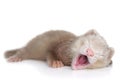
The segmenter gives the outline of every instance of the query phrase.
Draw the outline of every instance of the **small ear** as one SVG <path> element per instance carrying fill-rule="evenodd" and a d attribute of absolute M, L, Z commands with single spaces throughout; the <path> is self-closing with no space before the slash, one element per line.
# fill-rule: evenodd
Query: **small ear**
<path fill-rule="evenodd" d="M 114 54 L 114 49 L 111 47 L 107 49 L 107 51 L 108 55 L 106 59 L 107 63 L 107 66 L 111 65 L 112 63 L 111 57 L 112 58 Z"/>
<path fill-rule="evenodd" d="M 85 36 L 90 35 L 98 35 L 98 32 L 96 30 L 93 29 L 89 30 L 86 34 L 85 32 Z"/>
<path fill-rule="evenodd" d="M 109 53 L 107 59 L 110 60 L 111 60 L 111 59 L 114 54 L 114 50 L 111 46 L 108 50 Z"/>

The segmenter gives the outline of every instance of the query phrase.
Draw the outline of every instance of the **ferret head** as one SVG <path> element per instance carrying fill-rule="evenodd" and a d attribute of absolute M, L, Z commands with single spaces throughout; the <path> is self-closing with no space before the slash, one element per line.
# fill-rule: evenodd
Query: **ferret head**
<path fill-rule="evenodd" d="M 71 67 L 72 65 L 72 69 L 78 69 L 93 68 L 99 68 L 107 66 L 111 63 L 111 59 L 113 55 L 114 51 L 113 48 L 109 47 L 104 39 L 94 30 L 91 30 L 89 31 L 83 35 L 77 38 L 75 42 L 73 42 L 72 47 L 71 46 L 72 50 L 73 54 L 74 52 L 73 57 L 74 55 L 72 62 Z"/>

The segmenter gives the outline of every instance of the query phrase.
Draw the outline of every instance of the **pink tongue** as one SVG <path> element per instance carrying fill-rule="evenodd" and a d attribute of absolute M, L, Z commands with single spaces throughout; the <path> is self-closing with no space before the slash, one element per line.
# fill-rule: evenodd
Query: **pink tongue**
<path fill-rule="evenodd" d="M 76 66 L 80 64 L 81 65 L 86 63 L 87 61 L 86 56 L 81 55 L 78 59 L 76 65 Z"/>

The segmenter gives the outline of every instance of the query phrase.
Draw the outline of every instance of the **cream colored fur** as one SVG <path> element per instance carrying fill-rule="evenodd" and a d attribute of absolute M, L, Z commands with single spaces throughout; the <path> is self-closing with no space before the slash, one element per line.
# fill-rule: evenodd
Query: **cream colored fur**
<path fill-rule="evenodd" d="M 88 59 L 91 64 L 92 65 L 90 65 L 85 68 L 99 68 L 107 66 L 111 63 L 111 59 L 114 53 L 114 49 L 108 46 L 108 45 L 105 40 L 104 40 L 102 36 L 94 30 L 91 30 L 89 31 L 83 35 L 82 36 L 78 36 L 80 37 L 73 43 L 71 50 L 72 48 L 73 53 L 79 53 L 75 55 L 78 55 L 80 53 L 85 53 L 85 52 L 87 48 L 91 48 L 95 54 L 94 55 L 93 57 L 89 57 L 88 55 Z"/>

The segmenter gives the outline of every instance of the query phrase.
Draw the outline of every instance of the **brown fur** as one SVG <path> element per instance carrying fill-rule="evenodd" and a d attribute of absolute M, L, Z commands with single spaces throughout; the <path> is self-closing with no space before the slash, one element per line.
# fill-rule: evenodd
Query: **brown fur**
<path fill-rule="evenodd" d="M 56 51 L 54 49 L 60 44 L 63 42 L 69 41 L 70 40 L 75 38 L 77 37 L 73 34 L 69 32 L 64 31 L 60 31 L 59 30 L 55 31 L 49 31 L 38 36 L 33 39 L 24 47 L 20 49 L 7 51 L 5 54 L 5 56 L 8 60 L 8 61 L 12 62 L 16 62 L 20 60 L 21 62 L 21 60 L 30 59 L 43 60 L 47 60 L 47 61 L 50 66 L 54 65 L 53 64 L 52 65 L 53 61 L 57 61 L 59 63 L 58 61 L 60 60 L 57 55 L 58 54 L 53 53 Z M 67 59 L 65 59 L 65 62 L 67 65 L 66 61 L 67 63 Z M 65 53 L 66 57 L 68 54 L 66 55 Z"/>
<path fill-rule="evenodd" d="M 24 47 L 20 49 L 12 50 L 8 51 L 5 53 L 5 57 L 7 58 L 9 62 L 15 62 L 24 60 L 29 59 L 42 60 L 46 60 L 48 62 L 49 66 L 54 67 L 54 68 L 61 67 L 65 65 L 66 65 L 70 66 L 77 53 L 77 52 L 82 45 L 84 45 L 84 41 L 85 40 L 81 41 L 83 38 L 90 39 L 88 38 L 92 39 L 91 34 L 92 36 L 95 35 L 95 36 L 97 35 L 94 30 L 92 30 L 81 36 L 79 36 L 79 37 L 71 33 L 70 32 L 57 30 L 58 31 L 49 31 L 44 33 L 40 35 L 39 35 L 33 39 Z M 108 56 L 107 61 L 107 63 L 104 63 L 104 61 L 98 59 L 95 63 L 88 67 L 86 68 L 97 68 L 104 67 L 110 63 L 113 53 L 113 49 L 108 48 L 107 51 L 103 52 Z M 92 43 L 94 45 L 93 48 L 97 50 L 104 48 L 104 46 L 99 46 L 100 44 L 96 41 L 97 42 L 96 44 Z M 98 40 L 103 41 L 105 40 L 101 38 Z M 103 44 L 105 43 L 105 46 L 107 46 L 106 42 L 104 42 Z M 100 37 L 99 35 L 98 39 Z M 94 47 L 95 45 L 95 48 Z"/>

